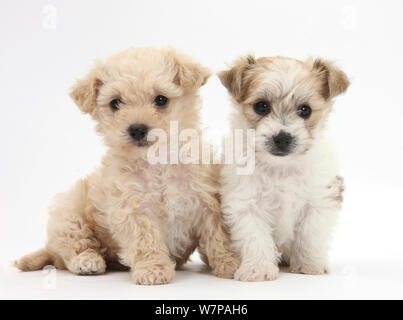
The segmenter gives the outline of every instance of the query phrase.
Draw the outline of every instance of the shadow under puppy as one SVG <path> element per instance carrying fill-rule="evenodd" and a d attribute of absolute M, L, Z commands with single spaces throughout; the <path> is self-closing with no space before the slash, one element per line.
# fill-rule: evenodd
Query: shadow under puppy
<path fill-rule="evenodd" d="M 329 143 L 324 134 L 325 123 L 333 104 L 333 98 L 347 90 L 349 83 L 347 76 L 332 63 L 321 59 L 302 61 L 281 57 L 266 57 L 256 59 L 252 56 L 246 56 L 236 61 L 230 70 L 222 71 L 219 75 L 222 84 L 228 89 L 236 110 L 232 117 L 232 129 L 255 129 L 255 145 L 252 153 L 255 157 L 255 171 L 249 175 L 236 175 L 236 165 L 228 165 L 223 168 L 221 175 L 221 184 L 222 208 L 225 221 L 229 225 L 234 247 L 242 260 L 240 268 L 235 272 L 235 279 L 243 281 L 275 280 L 279 274 L 278 263 L 282 263 L 290 266 L 290 271 L 307 274 L 322 274 L 327 271 L 327 256 L 331 233 L 334 228 L 341 205 L 344 187 L 343 180 L 339 175 L 336 158 Z"/>
<path fill-rule="evenodd" d="M 97 123 L 97 132 L 102 135 L 108 149 L 100 167 L 85 179 L 80 180 L 68 192 L 57 195 L 49 209 L 48 238 L 45 248 L 22 258 L 14 264 L 23 271 L 37 270 L 48 264 L 53 264 L 58 268 L 67 269 L 76 274 L 100 274 L 104 272 L 108 264 L 119 262 L 131 269 L 132 278 L 135 283 L 148 285 L 168 283 L 173 279 L 175 267 L 185 263 L 193 251 L 198 247 L 204 261 L 211 266 L 216 276 L 230 278 L 238 267 L 237 259 L 230 249 L 229 236 L 224 227 L 218 198 L 219 188 L 217 171 L 212 165 L 176 164 L 150 164 L 147 158 L 147 151 L 152 144 L 148 138 L 149 131 L 156 128 L 169 132 L 170 121 L 177 121 L 179 130 L 186 128 L 199 129 L 199 98 L 197 91 L 207 80 L 210 74 L 207 69 L 171 49 L 131 48 L 107 59 L 105 63 L 98 61 L 83 80 L 78 80 L 69 94 L 82 112 L 90 114 Z"/>

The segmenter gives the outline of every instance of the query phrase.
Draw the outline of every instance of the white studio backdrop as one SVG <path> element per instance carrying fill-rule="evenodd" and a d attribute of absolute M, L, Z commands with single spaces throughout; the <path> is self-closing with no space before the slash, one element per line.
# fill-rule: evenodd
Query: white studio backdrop
<path fill-rule="evenodd" d="M 88 116 L 82 115 L 66 94 L 76 78 L 84 76 L 95 58 L 103 58 L 131 46 L 172 46 L 190 55 L 216 72 L 242 54 L 253 53 L 257 56 L 283 55 L 303 59 L 313 56 L 325 57 L 335 61 L 350 76 L 352 84 L 347 93 L 337 99 L 334 110 L 329 120 L 329 134 L 336 143 L 347 186 L 345 207 L 333 247 L 332 258 L 350 266 L 358 259 L 372 263 L 389 260 L 391 269 L 396 260 L 403 266 L 403 207 L 401 199 L 403 195 L 403 103 L 401 99 L 403 63 L 402 20 L 403 2 L 399 0 L 281 1 L 219 1 L 215 0 L 123 1 L 2 0 L 0 4 L 0 85 L 2 112 L 0 118 L 0 193 L 0 239 L 3 264 L 19 256 L 42 246 L 45 240 L 46 212 L 49 201 L 55 193 L 66 190 L 76 179 L 89 173 L 99 163 L 104 151 L 101 139 L 94 133 L 94 124 Z M 203 99 L 203 120 L 217 142 L 228 127 L 229 101 L 225 90 L 214 74 L 201 92 Z"/>

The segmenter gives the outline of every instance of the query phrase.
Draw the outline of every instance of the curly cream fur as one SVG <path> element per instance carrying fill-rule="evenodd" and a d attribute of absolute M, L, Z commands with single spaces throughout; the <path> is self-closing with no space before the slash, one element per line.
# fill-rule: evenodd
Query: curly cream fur
<path fill-rule="evenodd" d="M 161 128 L 168 132 L 169 121 L 177 120 L 180 128 L 199 129 L 199 99 L 197 91 L 206 81 L 210 74 L 207 69 L 171 49 L 144 49 L 130 49 L 110 58 L 105 62 L 98 61 L 85 78 L 77 81 L 71 92 L 71 97 L 82 111 L 90 114 L 97 123 L 97 132 L 103 137 L 108 149 L 100 167 L 87 177 L 79 181 L 68 191 L 56 196 L 49 209 L 48 239 L 45 249 L 24 257 L 16 262 L 16 266 L 24 271 L 41 269 L 45 264 L 52 263 L 59 268 L 66 268 L 76 274 L 103 274 L 107 265 L 118 262 L 130 268 L 134 283 L 149 285 L 168 283 L 173 279 L 175 267 L 184 264 L 196 247 L 217 276 L 231 278 L 238 266 L 238 260 L 230 249 L 228 233 L 223 223 L 218 196 L 219 190 L 217 168 L 209 165 L 186 165 L 182 164 L 152 165 L 146 159 L 147 147 L 135 145 L 126 132 L 131 124 L 145 124 L 151 128 Z M 163 94 L 169 98 L 168 107 L 159 110 L 152 102 L 157 94 Z M 110 101 L 117 98 L 122 99 L 121 110 L 113 111 L 109 105 Z"/>

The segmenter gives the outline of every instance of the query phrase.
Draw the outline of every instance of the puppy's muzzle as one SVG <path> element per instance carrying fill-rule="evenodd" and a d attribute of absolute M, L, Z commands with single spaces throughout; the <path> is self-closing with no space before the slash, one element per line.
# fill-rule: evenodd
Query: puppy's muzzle
<path fill-rule="evenodd" d="M 267 142 L 269 148 L 269 152 L 274 155 L 279 156 L 285 156 L 289 154 L 292 150 L 295 144 L 295 138 L 290 134 L 282 130 L 278 133 L 278 134 L 271 137 Z"/>
<path fill-rule="evenodd" d="M 146 136 L 148 131 L 148 127 L 146 125 L 142 124 L 132 124 L 128 129 L 129 134 L 132 139 L 136 142 L 141 142 Z"/>

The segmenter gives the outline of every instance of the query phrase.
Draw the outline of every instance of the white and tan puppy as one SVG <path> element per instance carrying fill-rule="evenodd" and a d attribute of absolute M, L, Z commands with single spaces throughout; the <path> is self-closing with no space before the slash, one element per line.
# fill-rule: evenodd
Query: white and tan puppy
<path fill-rule="evenodd" d="M 148 136 L 152 129 L 161 129 L 168 133 L 173 120 L 179 129 L 199 129 L 199 102 L 198 90 L 207 80 L 210 74 L 207 69 L 171 49 L 132 48 L 96 64 L 85 77 L 74 85 L 70 95 L 82 112 L 90 114 L 97 123 L 97 132 L 102 135 L 108 149 L 100 167 L 87 177 L 78 181 L 72 189 L 57 196 L 51 206 L 48 227 L 48 240 L 44 249 L 24 257 L 16 262 L 16 266 L 23 271 L 37 270 L 48 264 L 53 264 L 58 268 L 67 269 L 76 274 L 99 274 L 105 272 L 107 265 L 119 262 L 131 269 L 132 278 L 135 283 L 148 285 L 166 283 L 172 280 L 175 268 L 183 264 L 198 246 L 203 259 L 210 265 L 217 276 L 231 278 L 238 266 L 237 260 L 230 249 L 229 236 L 224 227 L 219 202 L 218 171 L 211 165 L 174 163 L 166 164 L 151 164 L 147 156 L 149 148 L 153 145 Z"/>
<path fill-rule="evenodd" d="M 235 165 L 228 165 L 223 168 L 221 177 L 222 189 L 221 193 L 224 218 L 230 227 L 234 247 L 240 255 L 242 260 L 240 268 L 235 272 L 235 279 L 243 281 L 275 280 L 279 274 L 278 263 L 290 265 L 290 271 L 307 274 L 322 274 L 327 271 L 327 258 L 330 239 L 342 203 L 343 181 L 338 172 L 337 162 L 329 143 L 324 135 L 325 122 L 332 107 L 334 97 L 346 91 L 349 85 L 346 75 L 331 63 L 320 59 L 303 61 L 281 57 L 268 57 L 256 59 L 252 55 L 238 59 L 230 70 L 222 71 L 219 76 L 224 86 L 228 89 L 236 110 L 232 119 L 232 129 L 255 129 L 255 171 L 249 175 L 237 175 Z"/>

